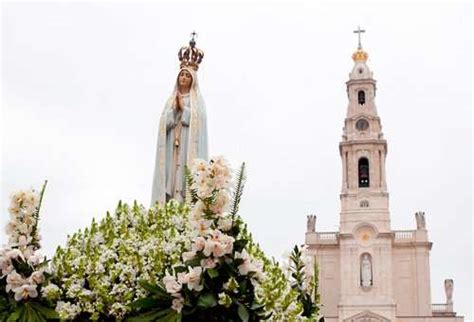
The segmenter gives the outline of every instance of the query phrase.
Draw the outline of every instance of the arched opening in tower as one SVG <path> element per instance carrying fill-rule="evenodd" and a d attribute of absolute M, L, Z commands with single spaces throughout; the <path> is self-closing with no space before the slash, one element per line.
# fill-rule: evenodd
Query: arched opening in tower
<path fill-rule="evenodd" d="M 359 187 L 369 187 L 370 180 L 369 175 L 369 162 L 367 158 L 364 157 L 359 159 L 358 164 Z"/>
<path fill-rule="evenodd" d="M 358 93 L 358 104 L 360 105 L 364 105 L 365 103 L 365 92 L 363 90 L 359 90 Z"/>

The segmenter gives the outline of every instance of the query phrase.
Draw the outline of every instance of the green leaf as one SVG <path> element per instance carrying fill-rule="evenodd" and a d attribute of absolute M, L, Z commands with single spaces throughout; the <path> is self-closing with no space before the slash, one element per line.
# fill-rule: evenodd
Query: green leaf
<path fill-rule="evenodd" d="M 244 263 L 244 260 L 240 258 L 238 258 L 234 260 L 234 265 L 238 267 L 239 266 L 243 263 Z"/>
<path fill-rule="evenodd" d="M 18 306 L 8 317 L 7 322 L 11 322 L 19 320 L 19 319 L 22 314 L 24 310 L 24 307 L 22 306 Z"/>
<path fill-rule="evenodd" d="M 239 289 L 240 293 L 245 293 L 247 289 L 247 279 L 243 280 L 239 285 Z"/>
<path fill-rule="evenodd" d="M 192 184 L 193 186 L 194 180 L 193 176 L 190 170 L 186 165 L 185 167 L 185 183 L 186 189 L 189 193 L 191 197 L 191 204 L 195 204 L 198 200 L 199 199 L 197 193 L 198 192 L 194 189 L 191 189 Z"/>
<path fill-rule="evenodd" d="M 180 314 L 173 310 L 166 315 L 161 318 L 156 321 L 158 322 L 177 322 L 181 320 L 181 314 Z"/>
<path fill-rule="evenodd" d="M 149 309 L 156 306 L 157 304 L 157 300 L 153 298 L 150 297 L 141 299 L 135 301 L 128 305 L 132 308 L 139 309 Z"/>
<path fill-rule="evenodd" d="M 266 305 L 263 304 L 257 303 L 254 302 L 251 306 L 251 310 L 257 310 L 262 308 Z"/>
<path fill-rule="evenodd" d="M 169 309 L 159 310 L 154 310 L 144 313 L 141 314 L 135 317 L 131 317 L 126 319 L 126 322 L 152 322 L 159 318 L 163 317 L 170 313 L 171 311 L 176 312 L 171 309 L 167 308 Z"/>
<path fill-rule="evenodd" d="M 34 311 L 32 311 L 29 305 L 24 305 L 24 308 L 23 313 L 21 316 L 20 321 L 30 322 L 37 321 L 36 316 L 36 314 L 34 314 Z"/>
<path fill-rule="evenodd" d="M 56 311 L 55 310 L 42 305 L 41 304 L 32 302 L 30 305 L 38 314 L 39 315 L 43 317 L 47 320 L 55 319 L 59 319 L 59 317 Z"/>
<path fill-rule="evenodd" d="M 238 310 L 238 314 L 242 321 L 244 322 L 248 322 L 249 318 L 249 313 L 247 309 L 244 305 L 240 304 L 239 303 Z"/>
<path fill-rule="evenodd" d="M 196 257 L 192 259 L 185 262 L 185 265 L 188 266 L 195 267 L 200 266 L 201 259 L 198 257 Z"/>
<path fill-rule="evenodd" d="M 243 192 L 243 191 L 245 184 L 246 179 L 245 168 L 245 163 L 242 163 L 242 164 L 237 174 L 237 180 L 235 185 L 231 203 L 231 211 L 230 211 L 233 221 L 239 210 L 239 206 Z"/>
<path fill-rule="evenodd" d="M 213 307 L 217 305 L 217 301 L 213 293 L 204 293 L 199 296 L 199 297 L 197 305 L 204 308 L 208 308 Z"/>
<path fill-rule="evenodd" d="M 178 266 L 174 267 L 175 274 L 176 273 L 187 272 L 187 267 L 185 266 Z"/>
<path fill-rule="evenodd" d="M 166 290 L 159 286 L 160 285 L 150 283 L 144 280 L 140 280 L 139 282 L 140 286 L 144 288 L 147 291 L 153 294 L 155 294 L 161 297 L 166 298 L 171 298 L 171 295 L 166 292 Z"/>
<path fill-rule="evenodd" d="M 234 250 L 240 252 L 244 249 L 248 242 L 249 241 L 244 239 L 240 239 L 236 241 L 235 241 L 233 245 L 234 246 Z"/>
<path fill-rule="evenodd" d="M 210 268 L 212 269 L 208 269 L 207 272 L 208 274 L 212 279 L 218 277 L 219 275 L 218 271 L 216 270 L 218 269 Z"/>

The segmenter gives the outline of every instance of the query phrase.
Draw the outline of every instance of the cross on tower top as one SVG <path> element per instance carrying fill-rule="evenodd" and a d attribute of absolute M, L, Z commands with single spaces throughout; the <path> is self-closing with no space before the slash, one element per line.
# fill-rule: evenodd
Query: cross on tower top
<path fill-rule="evenodd" d="M 361 42 L 361 33 L 365 33 L 366 32 L 365 30 L 361 30 L 359 25 L 358 28 L 358 29 L 353 31 L 353 32 L 358 34 L 358 49 L 362 49 Z"/>

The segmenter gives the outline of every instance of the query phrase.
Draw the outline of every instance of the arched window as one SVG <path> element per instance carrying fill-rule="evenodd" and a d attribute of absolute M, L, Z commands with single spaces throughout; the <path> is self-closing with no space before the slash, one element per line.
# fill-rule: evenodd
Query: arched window
<path fill-rule="evenodd" d="M 359 90 L 358 93 L 358 104 L 360 105 L 364 105 L 365 103 L 365 92 L 363 90 Z"/>
<path fill-rule="evenodd" d="M 369 187 L 369 162 L 367 158 L 363 157 L 364 158 L 359 159 L 358 164 L 359 187 Z"/>

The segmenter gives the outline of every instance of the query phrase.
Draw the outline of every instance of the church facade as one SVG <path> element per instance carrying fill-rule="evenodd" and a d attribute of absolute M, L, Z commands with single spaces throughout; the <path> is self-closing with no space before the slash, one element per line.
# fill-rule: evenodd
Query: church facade
<path fill-rule="evenodd" d="M 460 322 L 465 320 L 453 311 L 452 293 L 453 289 L 453 280 L 445 280 L 446 304 L 432 304 L 431 299 L 429 255 L 432 245 L 428 238 L 424 215 L 421 211 L 415 214 L 417 230 L 391 230 L 389 207 L 389 197 L 385 173 L 385 161 L 387 154 L 387 142 L 384 138 L 375 102 L 376 90 L 376 82 L 367 64 L 368 54 L 363 50 L 359 40 L 358 50 L 353 54 L 354 66 L 346 83 L 349 102 L 341 141 L 339 145 L 343 175 L 341 195 L 340 229 L 336 232 L 316 232 L 316 216 L 309 216 L 305 241 L 309 252 L 317 262 L 319 269 L 319 291 L 321 295 L 322 313 L 328 322 L 372 322 L 376 321 L 419 322 L 437 321 L 442 322 Z"/>

